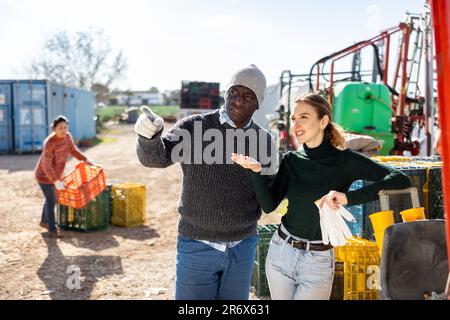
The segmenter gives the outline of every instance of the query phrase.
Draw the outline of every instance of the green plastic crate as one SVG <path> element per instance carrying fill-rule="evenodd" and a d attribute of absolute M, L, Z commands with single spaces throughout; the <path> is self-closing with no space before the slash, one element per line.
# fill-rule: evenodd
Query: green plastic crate
<path fill-rule="evenodd" d="M 257 244 L 256 253 L 251 283 L 255 290 L 255 294 L 258 296 L 269 296 L 270 293 L 266 276 L 265 271 L 265 262 L 271 238 L 273 234 L 278 228 L 278 224 L 270 224 L 268 225 L 261 225 L 257 227 L 257 231 L 259 236 L 259 240 Z"/>
<path fill-rule="evenodd" d="M 268 284 L 265 272 L 264 271 L 265 269 L 264 264 L 261 265 L 255 261 L 251 282 L 252 286 L 255 288 L 255 292 L 254 292 L 256 296 L 263 297 L 270 296 L 270 293 Z"/>
<path fill-rule="evenodd" d="M 57 209 L 57 222 L 58 226 L 65 230 L 78 231 L 85 232 L 92 231 L 105 230 L 108 226 L 110 220 L 111 206 L 111 185 L 108 185 L 106 189 L 103 192 L 81 209 L 76 209 L 58 204 Z"/>
<path fill-rule="evenodd" d="M 429 204 L 428 213 L 430 219 L 444 219 L 444 204 L 443 200 L 442 179 L 442 168 L 436 167 L 438 168 L 430 168 L 428 176 L 429 186 L 428 199 L 429 197 L 428 204 Z"/>

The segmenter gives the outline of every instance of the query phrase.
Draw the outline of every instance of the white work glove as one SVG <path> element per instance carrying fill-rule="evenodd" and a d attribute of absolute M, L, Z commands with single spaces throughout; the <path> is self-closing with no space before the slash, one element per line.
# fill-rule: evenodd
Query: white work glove
<path fill-rule="evenodd" d="M 329 240 L 328 231 L 327 226 L 329 225 L 325 223 L 324 210 L 322 210 L 319 204 L 320 201 L 316 201 L 315 203 L 319 210 L 320 222 L 320 226 L 321 230 L 322 238 L 323 243 L 326 244 L 330 243 Z"/>
<path fill-rule="evenodd" d="M 331 243 L 334 247 L 341 246 L 346 244 L 346 240 L 351 238 L 352 236 L 351 232 L 344 220 L 345 219 L 350 222 L 355 222 L 354 217 L 344 207 L 340 206 L 336 211 L 331 209 L 325 201 L 321 209 L 318 201 L 316 201 L 316 205 L 319 210 L 320 220 L 320 224 L 322 235 L 322 240 L 324 244 Z"/>
<path fill-rule="evenodd" d="M 144 105 L 139 109 L 143 112 L 138 119 L 135 125 L 134 129 L 136 133 L 146 138 L 150 139 L 157 133 L 162 130 L 164 124 L 164 120 L 160 117 L 151 111 L 152 110 L 148 107 Z"/>
<path fill-rule="evenodd" d="M 58 191 L 64 190 L 65 189 L 65 185 L 63 181 L 61 180 L 59 180 L 54 183 L 55 187 Z"/>
<path fill-rule="evenodd" d="M 96 165 L 92 159 L 86 159 L 85 161 L 88 165 L 92 166 L 96 166 Z"/>

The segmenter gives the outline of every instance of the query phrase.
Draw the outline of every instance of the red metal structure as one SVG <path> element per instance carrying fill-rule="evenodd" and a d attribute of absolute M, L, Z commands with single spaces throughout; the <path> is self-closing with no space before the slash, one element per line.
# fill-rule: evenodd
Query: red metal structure
<path fill-rule="evenodd" d="M 398 26 L 392 27 L 383 31 L 378 35 L 370 39 L 360 42 L 334 53 L 320 59 L 312 66 L 309 76 L 310 82 L 310 90 L 314 91 L 311 80 L 315 74 L 316 83 L 314 89 L 317 91 L 323 90 L 320 82 L 321 76 L 325 75 L 325 64 L 330 61 L 330 78 L 325 85 L 325 93 L 328 97 L 330 104 L 333 105 L 333 85 L 337 81 L 335 76 L 340 73 L 335 71 L 335 67 L 337 62 L 370 46 L 377 47 L 378 43 L 384 43 L 384 58 L 383 65 L 379 61 L 380 74 L 380 78 L 384 84 L 391 90 L 392 98 L 393 120 L 392 125 L 393 131 L 396 135 L 396 143 L 394 149 L 394 154 L 402 154 L 405 150 L 410 151 L 412 155 L 418 155 L 420 146 L 417 141 L 411 141 L 409 134 L 412 128 L 412 124 L 417 122 L 422 126 L 426 123 L 423 110 L 418 103 L 423 102 L 423 97 L 415 96 L 408 96 L 407 88 L 412 69 L 408 70 L 411 60 L 409 57 L 410 50 L 415 48 L 410 45 L 410 40 L 413 30 L 412 25 L 408 23 L 400 23 Z M 390 57 L 390 52 L 392 36 L 400 32 L 400 45 L 398 49 L 398 58 L 394 62 Z M 389 83 L 389 63 L 395 63 L 393 80 Z M 398 81 L 400 81 L 398 93 L 396 89 Z M 419 106 L 415 108 L 412 106 Z"/>
<path fill-rule="evenodd" d="M 449 165 L 450 159 L 450 98 L 450 10 L 450 0 L 431 0 L 431 4 L 433 20 L 436 51 L 438 82 L 439 121 L 440 120 L 441 135 L 443 149 L 442 156 L 444 165 L 443 170 L 442 186 L 444 193 L 444 203 L 446 223 L 447 247 L 448 256 L 450 261 L 450 222 L 448 212 L 448 208 L 450 208 L 450 169 Z M 449 272 L 450 275 L 450 267 Z"/>
<path fill-rule="evenodd" d="M 425 121 L 424 113 L 411 113 L 411 105 L 417 103 L 418 96 L 407 96 L 407 83 L 409 74 L 407 69 L 408 53 L 409 47 L 415 44 L 410 40 L 411 26 L 401 22 L 398 26 L 384 30 L 377 36 L 365 41 L 360 42 L 318 60 L 311 68 L 309 74 L 292 75 L 290 71 L 283 71 L 280 80 L 282 96 L 283 87 L 287 87 L 287 124 L 284 128 L 289 128 L 289 120 L 291 89 L 291 83 L 294 78 L 309 80 L 310 91 L 323 89 L 332 104 L 333 100 L 333 83 L 340 72 L 335 72 L 335 63 L 339 60 L 368 46 L 384 41 L 385 56 L 381 67 L 383 83 L 395 89 L 397 80 L 401 82 L 397 93 L 392 95 L 393 116 L 398 120 L 415 121 Z M 437 70 L 437 79 L 439 115 L 439 121 L 441 132 L 442 151 L 441 155 L 444 165 L 442 171 L 442 185 L 444 196 L 444 202 L 447 250 L 447 255 L 450 261 L 450 214 L 446 208 L 450 208 L 450 0 L 428 0 L 431 10 Z M 389 66 L 389 47 L 392 46 L 391 36 L 398 32 L 402 32 L 402 41 L 399 50 L 399 56 L 394 65 Z M 388 83 L 388 69 L 393 70 L 395 76 L 392 84 Z M 431 50 L 427 55 L 426 60 L 432 62 L 427 65 L 433 69 L 433 55 Z M 323 75 L 329 75 L 326 85 L 321 87 L 319 83 Z M 426 98 L 427 104 L 434 100 L 433 95 L 433 90 L 429 90 L 429 94 Z M 450 263 L 449 264 L 449 280 L 447 284 L 447 293 L 450 301 Z M 415 155 L 414 151 L 419 149 L 415 146 L 405 146 L 405 150 L 411 151 Z M 397 139 L 401 142 L 404 136 L 402 131 L 396 131 Z M 429 133 L 434 124 L 427 120 L 425 124 Z M 325 64 L 327 60 L 331 62 L 329 73 L 325 72 Z M 432 83 L 432 73 L 430 78 L 427 70 L 427 84 Z M 431 148 L 431 138 L 428 134 L 427 147 Z M 402 128 L 401 121 L 399 126 L 395 122 L 394 129 Z M 287 145 L 289 145 L 289 135 L 286 135 Z M 425 115 L 434 114 L 428 110 Z M 431 32 L 426 35 L 431 37 Z M 313 86 L 313 80 L 317 81 Z M 349 72 L 341 72 L 345 74 Z"/>
<path fill-rule="evenodd" d="M 355 44 L 321 59 L 314 64 L 312 68 L 317 68 L 316 73 L 316 90 L 320 90 L 320 81 L 321 67 L 329 60 L 331 60 L 331 65 L 329 89 L 329 101 L 332 106 L 333 100 L 333 88 L 335 63 L 340 60 L 364 48 L 382 41 L 386 42 L 385 49 L 385 59 L 383 67 L 383 82 L 386 86 L 388 83 L 388 77 L 389 55 L 391 36 L 398 32 L 403 32 L 403 39 L 400 50 L 402 50 L 396 65 L 396 69 L 393 86 L 394 89 L 396 86 L 397 76 L 401 71 L 401 89 L 399 95 L 398 102 L 393 100 L 393 105 L 396 115 L 403 115 L 405 107 L 406 96 L 407 66 L 406 62 L 408 58 L 409 43 L 410 27 L 405 23 L 400 23 L 398 26 L 387 29 L 383 31 L 378 35 L 368 40 L 362 41 Z"/>

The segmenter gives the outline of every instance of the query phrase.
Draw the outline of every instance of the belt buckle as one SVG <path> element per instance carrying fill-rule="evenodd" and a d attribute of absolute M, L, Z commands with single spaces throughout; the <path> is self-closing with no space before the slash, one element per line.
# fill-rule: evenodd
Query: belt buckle
<path fill-rule="evenodd" d="M 295 247 L 294 244 L 295 240 L 291 237 L 290 241 L 290 245 L 293 247 Z"/>
<path fill-rule="evenodd" d="M 291 238 L 290 241 L 289 240 L 291 246 L 297 249 L 301 249 L 303 244 L 304 244 L 303 242 L 295 240 L 296 239 Z"/>

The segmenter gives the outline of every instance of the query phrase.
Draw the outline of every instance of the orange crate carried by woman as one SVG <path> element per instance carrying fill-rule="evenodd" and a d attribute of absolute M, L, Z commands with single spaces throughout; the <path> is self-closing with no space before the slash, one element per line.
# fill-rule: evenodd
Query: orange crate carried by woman
<path fill-rule="evenodd" d="M 74 170 L 63 178 L 64 184 L 66 188 L 62 190 L 56 190 L 58 201 L 59 204 L 78 209 L 83 208 L 86 204 L 92 200 L 104 190 L 106 189 L 106 180 L 103 168 L 97 165 L 92 166 L 83 161 L 77 164 Z"/>

